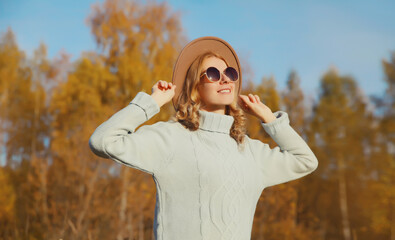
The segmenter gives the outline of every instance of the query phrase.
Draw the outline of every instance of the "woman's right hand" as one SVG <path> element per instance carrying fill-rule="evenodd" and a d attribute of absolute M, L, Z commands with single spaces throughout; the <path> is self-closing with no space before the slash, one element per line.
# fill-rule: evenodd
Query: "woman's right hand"
<path fill-rule="evenodd" d="M 164 80 L 159 80 L 152 88 L 152 93 L 151 95 L 160 107 L 167 103 L 168 102 L 174 97 L 176 85 L 174 85 L 170 82 L 162 81 Z"/>

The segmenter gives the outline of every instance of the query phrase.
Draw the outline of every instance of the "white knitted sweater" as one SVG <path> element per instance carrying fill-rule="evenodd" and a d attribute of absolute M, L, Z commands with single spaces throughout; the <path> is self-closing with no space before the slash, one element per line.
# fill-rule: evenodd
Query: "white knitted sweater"
<path fill-rule="evenodd" d="M 262 123 L 263 128 L 279 146 L 271 149 L 268 144 L 246 137 L 244 150 L 239 149 L 235 140 L 229 136 L 229 132 L 234 120 L 232 116 L 200 111 L 200 128 L 196 131 L 190 131 L 176 121 L 158 122 L 152 125 L 145 125 L 135 131 L 137 127 L 159 112 L 159 107 L 150 95 L 140 91 L 129 105 L 125 107 L 99 126 L 92 135 L 89 142 L 92 151 L 99 156 L 109 158 L 152 175 L 157 188 L 154 228 L 154 233 L 157 240 L 204 240 L 246 240 L 251 238 L 252 225 L 257 202 L 264 188 L 299 178 L 309 174 L 317 168 L 318 162 L 315 156 L 304 140 L 290 127 L 287 113 L 282 111 L 275 112 L 276 120 L 267 124 Z"/>

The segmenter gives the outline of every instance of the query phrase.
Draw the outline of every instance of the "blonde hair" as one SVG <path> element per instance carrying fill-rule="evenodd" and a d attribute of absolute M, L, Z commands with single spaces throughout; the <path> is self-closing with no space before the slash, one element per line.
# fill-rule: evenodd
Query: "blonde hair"
<path fill-rule="evenodd" d="M 186 127 L 188 129 L 195 132 L 199 127 L 199 117 L 200 119 L 199 110 L 202 104 L 198 88 L 200 81 L 200 74 L 203 61 L 210 57 L 215 57 L 223 60 L 228 67 L 228 64 L 224 58 L 215 53 L 210 51 L 202 54 L 193 62 L 188 70 L 186 78 L 181 92 L 177 100 L 176 120 Z M 245 138 L 245 122 L 246 120 L 243 111 L 237 106 L 237 98 L 235 98 L 233 102 L 225 107 L 225 114 L 230 115 L 234 117 L 234 121 L 230 131 L 230 135 L 237 143 L 239 145 L 243 143 Z M 236 89 L 236 93 L 239 89 L 240 85 Z"/>

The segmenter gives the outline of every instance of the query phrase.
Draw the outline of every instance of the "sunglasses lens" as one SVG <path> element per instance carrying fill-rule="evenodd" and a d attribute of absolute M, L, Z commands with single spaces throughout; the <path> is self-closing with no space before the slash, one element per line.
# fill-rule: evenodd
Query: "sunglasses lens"
<path fill-rule="evenodd" d="M 209 67 L 206 71 L 207 76 L 210 81 L 218 81 L 220 78 L 220 74 L 219 70 L 213 67 Z"/>
<path fill-rule="evenodd" d="M 236 70 L 232 67 L 228 67 L 225 71 L 226 76 L 232 81 L 237 81 L 238 79 L 238 74 Z"/>

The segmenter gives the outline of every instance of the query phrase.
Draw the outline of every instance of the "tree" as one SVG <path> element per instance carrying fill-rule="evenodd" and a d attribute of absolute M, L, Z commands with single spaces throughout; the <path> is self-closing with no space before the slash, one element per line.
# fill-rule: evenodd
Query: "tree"
<path fill-rule="evenodd" d="M 18 49 L 13 32 L 9 29 L 2 39 L 0 45 L 0 67 L 1 103 L 3 111 L 0 117 L 6 158 L 6 166 L 16 171 L 10 171 L 12 181 L 16 190 L 16 194 L 21 197 L 17 198 L 18 206 L 15 211 L 17 216 L 16 227 L 25 226 L 23 231 L 19 231 L 18 227 L 14 233 L 16 236 L 20 235 L 24 237 L 32 236 L 41 237 L 40 230 L 49 224 L 48 220 L 46 194 L 46 179 L 44 168 L 47 155 L 47 148 L 45 142 L 48 139 L 49 129 L 48 115 L 46 113 L 46 96 L 41 82 L 48 68 L 47 62 L 37 62 L 44 59 L 46 54 L 45 45 L 41 45 L 37 51 L 35 57 L 42 53 L 39 58 L 33 60 L 33 65 L 37 63 L 36 68 L 26 59 L 23 52 Z M 36 170 L 41 177 L 37 179 L 32 175 Z M 34 178 L 28 178 L 29 175 Z"/>
<path fill-rule="evenodd" d="M 283 227 L 279 227 L 278 232 L 286 233 L 288 239 L 315 239 L 318 237 L 316 233 L 303 218 L 305 218 L 304 214 L 311 206 L 311 202 L 307 200 L 309 198 L 315 195 L 311 188 L 316 177 L 316 173 L 314 173 L 300 179 L 283 184 L 277 191 L 281 191 L 282 195 L 277 197 L 283 200 L 279 202 L 284 204 L 278 207 L 281 209 L 288 209 L 284 214 Z M 308 142 L 306 131 L 309 123 L 306 121 L 305 110 L 304 94 L 300 86 L 300 79 L 296 71 L 292 70 L 288 77 L 286 88 L 281 94 L 284 111 L 288 114 L 292 128 Z M 315 219 L 311 217 L 307 217 L 307 219 Z"/>
<path fill-rule="evenodd" d="M 302 134 L 302 128 L 306 125 L 304 120 L 305 114 L 304 95 L 302 90 L 300 87 L 300 80 L 295 70 L 292 70 L 288 77 L 287 84 L 287 88 L 282 94 L 283 103 L 285 108 L 284 110 L 288 113 L 290 119 L 292 127 L 300 134 Z"/>
<path fill-rule="evenodd" d="M 366 105 L 363 96 L 354 80 L 348 76 L 343 77 L 338 75 L 335 69 L 331 69 L 323 77 L 321 81 L 319 101 L 314 110 L 314 117 L 311 124 L 311 131 L 308 138 L 312 141 L 313 150 L 320 161 L 320 167 L 317 171 L 320 175 L 324 182 L 330 183 L 326 192 L 332 196 L 337 196 L 337 201 L 331 201 L 327 202 L 328 206 L 319 206 L 323 210 L 320 214 L 320 218 L 325 219 L 327 224 L 323 230 L 324 235 L 340 235 L 340 233 L 331 232 L 330 226 L 338 226 L 342 229 L 341 235 L 345 240 L 357 237 L 358 226 L 355 222 L 351 222 L 350 219 L 356 219 L 357 212 L 352 211 L 356 204 L 350 205 L 358 198 L 349 192 L 356 193 L 364 186 L 366 169 L 370 160 L 370 155 L 366 153 L 372 146 L 368 144 L 371 136 L 373 123 L 372 114 L 366 110 Z"/>
<path fill-rule="evenodd" d="M 395 240 L 395 192 L 394 188 L 395 182 L 395 99 L 395 54 L 393 51 L 390 61 L 384 60 L 382 62 L 385 79 L 387 86 L 385 93 L 380 100 L 381 104 L 376 106 L 380 113 L 377 117 L 377 125 L 374 138 L 376 147 L 374 153 L 375 157 L 372 166 L 372 172 L 375 178 L 371 179 L 369 186 L 369 192 L 376 197 L 373 199 L 367 198 L 369 206 L 371 206 L 370 211 L 366 211 L 365 214 L 368 215 L 372 223 L 371 226 L 373 231 L 381 237 Z"/>
<path fill-rule="evenodd" d="M 8 173 L 5 168 L 0 168 L 0 230 L 1 228 L 0 235 L 0 239 L 8 239 L 12 238 L 13 234 L 13 228 L 15 224 L 16 220 L 15 211 L 14 212 L 15 207 L 16 197 L 15 191 L 11 182 L 12 181 Z"/>
<path fill-rule="evenodd" d="M 90 136 L 96 127 L 117 111 L 126 106 L 139 91 L 150 93 L 150 89 L 154 83 L 160 79 L 170 80 L 173 67 L 180 45 L 181 34 L 178 16 L 170 12 L 166 4 L 150 4 L 144 5 L 136 2 L 120 1 L 106 1 L 102 4 L 95 5 L 88 20 L 98 47 L 98 52 L 85 53 L 75 64 L 75 69 L 68 74 L 66 80 L 55 89 L 49 112 L 53 116 L 51 149 L 53 156 L 53 163 L 49 170 L 49 176 L 52 190 L 51 198 L 56 200 L 53 206 L 53 221 L 56 227 L 52 232 L 68 239 L 104 238 L 116 235 L 116 239 L 140 239 L 152 233 L 152 227 L 155 196 L 155 189 L 151 176 L 133 169 L 122 167 L 109 160 L 100 159 L 91 152 L 87 144 Z M 149 122 L 167 119 L 171 108 L 170 104 L 163 107 L 158 115 Z"/>

